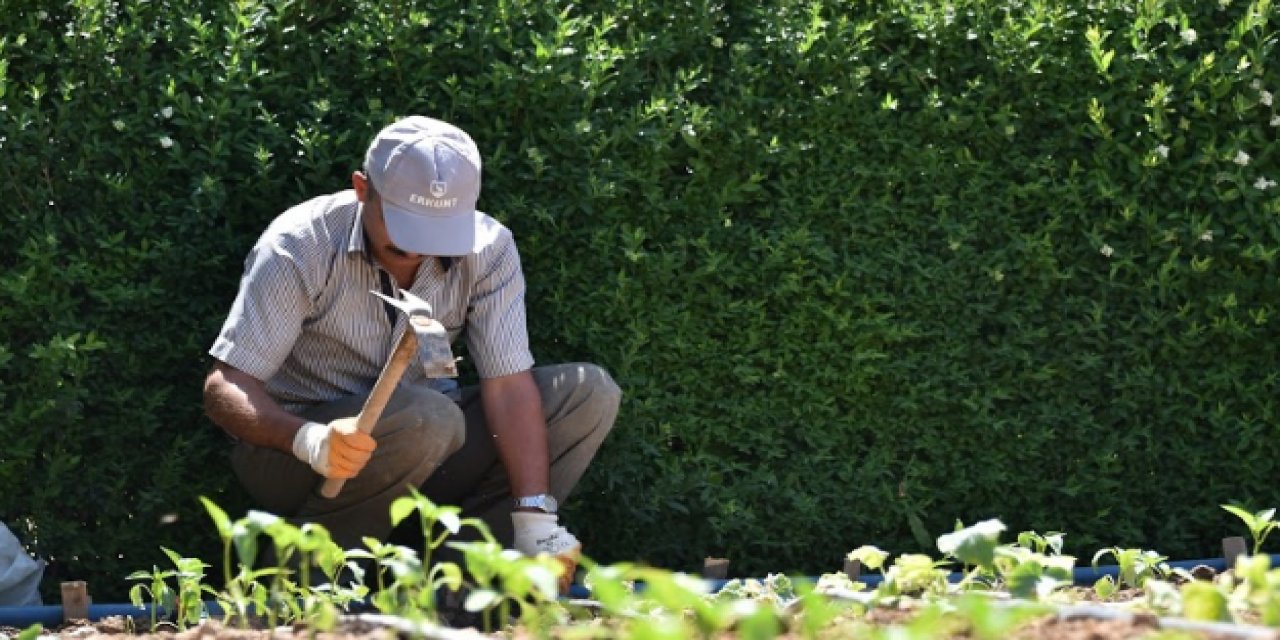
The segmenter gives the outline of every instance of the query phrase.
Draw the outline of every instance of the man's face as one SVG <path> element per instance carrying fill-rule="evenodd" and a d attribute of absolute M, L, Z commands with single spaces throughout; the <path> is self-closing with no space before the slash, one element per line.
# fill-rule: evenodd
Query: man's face
<path fill-rule="evenodd" d="M 405 251 L 394 244 L 388 233 L 382 209 L 381 198 L 371 186 L 365 175 L 357 171 L 353 176 L 353 185 L 362 204 L 362 214 L 364 230 L 374 255 L 378 262 L 388 269 L 416 267 L 424 261 L 426 256 Z"/>

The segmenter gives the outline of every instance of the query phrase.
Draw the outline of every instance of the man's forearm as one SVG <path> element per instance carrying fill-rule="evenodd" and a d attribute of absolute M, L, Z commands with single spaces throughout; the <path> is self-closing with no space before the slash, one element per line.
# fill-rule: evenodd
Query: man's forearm
<path fill-rule="evenodd" d="M 509 477 L 513 496 L 531 495 L 548 492 L 548 478 L 549 458 L 545 419 L 543 415 L 540 394 L 530 372 L 525 372 L 481 381 L 481 397 L 489 429 L 495 441 L 495 446 Z"/>
<path fill-rule="evenodd" d="M 269 447 L 291 453 L 294 437 L 305 420 L 287 412 L 267 394 L 262 382 L 228 365 L 217 363 L 206 379 L 204 390 L 204 406 L 206 413 L 213 422 L 235 437 L 258 446 Z"/>

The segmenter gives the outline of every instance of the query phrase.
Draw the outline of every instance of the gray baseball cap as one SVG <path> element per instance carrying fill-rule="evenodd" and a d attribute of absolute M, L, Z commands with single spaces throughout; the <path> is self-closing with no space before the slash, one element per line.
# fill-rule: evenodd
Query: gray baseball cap
<path fill-rule="evenodd" d="M 397 121 L 381 130 L 372 141 L 366 153 L 364 167 L 372 184 L 380 196 L 387 229 L 393 243 L 405 251 L 432 256 L 461 256 L 477 252 L 482 244 L 479 240 L 486 234 L 477 232 L 477 227 L 484 224 L 483 215 L 475 210 L 481 183 L 481 159 L 478 149 L 468 134 L 452 124 L 422 116 L 410 116 Z"/>

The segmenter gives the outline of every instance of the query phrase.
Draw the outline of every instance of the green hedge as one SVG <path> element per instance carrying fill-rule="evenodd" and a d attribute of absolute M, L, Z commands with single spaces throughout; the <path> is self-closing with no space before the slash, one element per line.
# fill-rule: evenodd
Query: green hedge
<path fill-rule="evenodd" d="M 627 392 L 617 429 L 567 509 L 567 521 L 598 560 L 636 559 L 696 571 L 705 555 L 731 557 L 735 574 L 832 571 L 850 548 L 869 542 L 897 552 L 923 548 L 958 520 L 1000 517 L 1014 529 L 1066 530 L 1069 550 L 1088 558 L 1099 546 L 1143 546 L 1180 558 L 1215 555 L 1219 538 L 1243 532 L 1218 503 L 1280 506 L 1276 477 L 1280 215 L 1276 41 L 1280 13 L 1266 1 L 1021 2 L 723 3 L 700 1 L 549 3 L 318 3 L 196 0 L 192 3 L 13 0 L 0 15 L 0 517 L 50 564 L 47 580 L 88 579 L 99 602 L 123 596 L 125 573 L 165 562 L 159 545 L 212 559 L 218 543 L 195 496 L 209 495 L 233 513 L 249 507 L 225 465 L 225 439 L 202 417 L 200 391 L 209 346 L 234 295 L 243 255 L 267 221 L 298 199 L 345 187 L 371 133 L 398 114 L 430 113 L 468 128 L 487 157 L 482 207 L 508 223 L 518 236 L 530 282 L 531 332 L 540 361 L 593 360 L 609 368 Z"/>

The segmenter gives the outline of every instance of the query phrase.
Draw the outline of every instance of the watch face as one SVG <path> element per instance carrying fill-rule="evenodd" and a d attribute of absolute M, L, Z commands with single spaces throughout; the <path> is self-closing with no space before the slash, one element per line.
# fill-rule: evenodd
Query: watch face
<path fill-rule="evenodd" d="M 557 512 L 558 504 L 554 497 L 548 494 L 541 494 L 537 495 L 521 497 L 516 499 L 516 507 L 534 508 L 553 514 Z"/>

